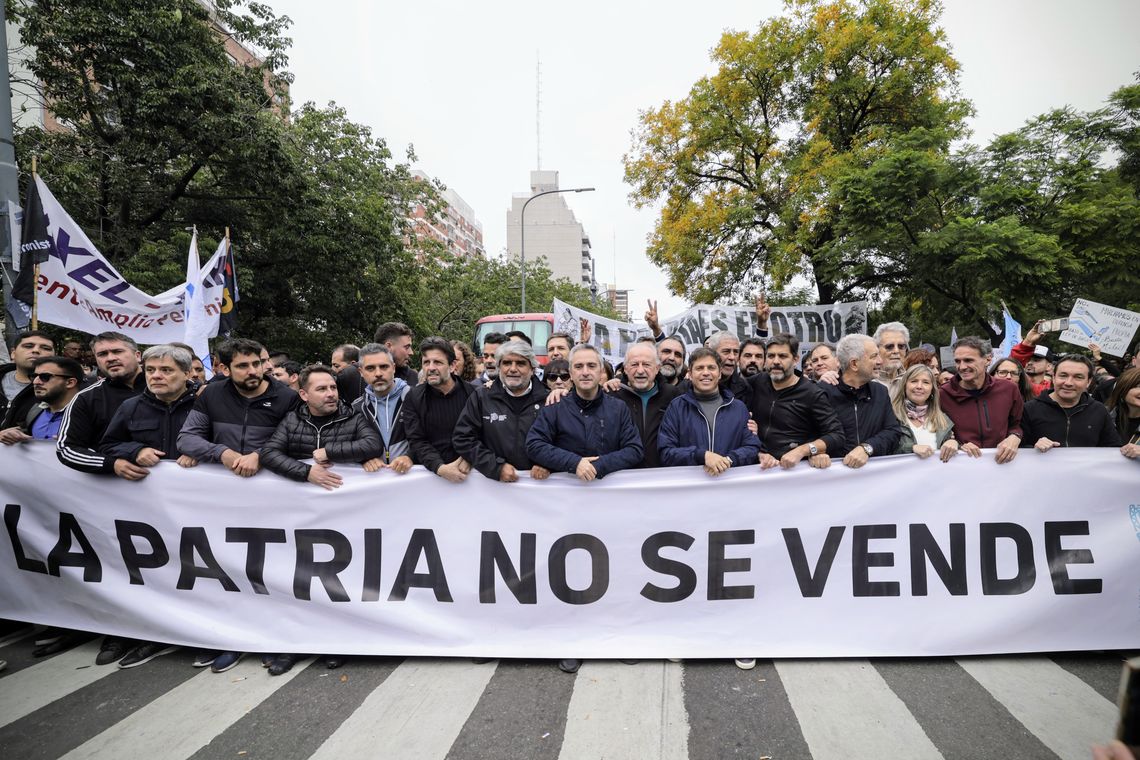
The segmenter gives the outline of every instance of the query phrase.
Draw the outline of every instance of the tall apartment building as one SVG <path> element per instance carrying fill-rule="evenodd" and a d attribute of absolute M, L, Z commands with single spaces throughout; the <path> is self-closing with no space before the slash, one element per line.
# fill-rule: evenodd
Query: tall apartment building
<path fill-rule="evenodd" d="M 589 237 L 566 201 L 567 194 L 558 193 L 537 198 L 526 206 L 525 256 L 527 261 L 545 260 L 555 279 L 564 278 L 589 288 L 593 285 L 593 262 Z M 540 170 L 530 172 L 530 193 L 513 193 L 511 206 L 506 215 L 508 256 L 517 261 L 522 251 L 521 238 L 522 207 L 537 193 L 558 189 L 558 171 Z"/>
<path fill-rule="evenodd" d="M 418 239 L 433 239 L 443 244 L 449 252 L 456 256 L 476 256 L 485 257 L 485 252 L 482 223 L 476 219 L 474 209 L 455 191 L 449 188 L 442 191 L 441 195 L 445 203 L 444 207 L 435 217 L 431 219 L 425 206 L 418 204 L 412 212 L 413 230 Z M 411 174 L 418 180 L 432 182 L 432 178 L 424 172 L 416 168 Z"/>
<path fill-rule="evenodd" d="M 617 314 L 620 319 L 624 321 L 632 321 L 632 316 L 629 309 L 629 295 L 630 291 L 627 289 L 617 289 L 615 284 L 605 284 L 603 291 L 599 292 L 597 300 L 606 302 Z"/>

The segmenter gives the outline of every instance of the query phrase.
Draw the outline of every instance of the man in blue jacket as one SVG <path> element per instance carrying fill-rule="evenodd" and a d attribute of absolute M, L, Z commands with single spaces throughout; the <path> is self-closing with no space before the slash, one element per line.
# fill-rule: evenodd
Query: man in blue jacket
<path fill-rule="evenodd" d="M 870 457 L 893 454 L 901 434 L 900 424 L 893 411 L 886 386 L 872 381 L 881 363 L 879 351 L 875 341 L 863 334 L 850 334 L 839 340 L 836 350 L 840 366 L 840 377 L 837 385 L 819 384 L 827 395 L 844 429 L 845 444 L 836 451 L 827 451 L 834 456 L 843 456 L 843 463 L 850 468 L 861 468 Z"/>
<path fill-rule="evenodd" d="M 661 463 L 666 466 L 701 465 L 710 476 L 719 475 L 731 467 L 757 463 L 760 441 L 748 428 L 749 412 L 743 403 L 735 398 L 729 389 L 719 386 L 722 360 L 715 351 L 701 347 L 690 354 L 688 376 L 692 387 L 670 404 L 661 423 L 658 445 Z"/>
<path fill-rule="evenodd" d="M 644 447 L 626 404 L 613 396 L 601 392 L 602 367 L 600 353 L 589 344 L 579 344 L 571 350 L 569 363 L 573 388 L 565 400 L 542 409 L 528 434 L 526 444 L 527 454 L 532 461 L 553 472 L 571 472 L 587 482 L 619 470 L 636 467 L 644 456 Z"/>

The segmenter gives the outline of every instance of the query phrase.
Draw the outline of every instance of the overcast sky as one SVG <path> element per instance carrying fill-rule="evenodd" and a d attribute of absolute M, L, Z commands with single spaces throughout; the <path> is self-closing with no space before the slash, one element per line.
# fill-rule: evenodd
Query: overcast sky
<path fill-rule="evenodd" d="M 369 125 L 401 161 L 407 144 L 414 144 L 419 166 L 465 198 L 483 225 L 487 253 L 495 256 L 505 249 L 506 215 L 512 192 L 528 192 L 529 171 L 536 168 L 535 89 L 536 55 L 542 61 L 542 168 L 559 170 L 561 187 L 594 186 L 598 191 L 566 196 L 592 241 L 599 281 L 631 289 L 631 309 L 639 319 L 647 298 L 660 298 L 661 317 L 683 310 L 687 303 L 667 293 L 666 278 L 645 257 L 645 241 L 655 222 L 655 212 L 630 207 L 621 161 L 640 110 L 684 97 L 697 78 L 714 72 L 708 54 L 724 30 L 752 30 L 783 8 L 774 0 L 709 0 L 705 2 L 588 0 L 559 4 L 509 1 L 392 3 L 369 0 L 267 0 L 277 13 L 293 19 L 289 69 L 295 74 L 294 103 L 337 101 L 354 121 Z M 960 85 L 978 112 L 972 123 L 975 143 L 1017 128 L 1028 118 L 1057 106 L 1095 109 L 1140 68 L 1140 2 L 1134 0 L 947 0 L 943 23 L 954 54 L 962 66 Z"/>

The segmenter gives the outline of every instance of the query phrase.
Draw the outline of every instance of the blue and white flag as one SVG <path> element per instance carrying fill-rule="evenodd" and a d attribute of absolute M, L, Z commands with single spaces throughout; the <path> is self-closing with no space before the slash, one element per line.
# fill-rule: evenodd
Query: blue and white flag
<path fill-rule="evenodd" d="M 1013 319 L 1006 305 L 1003 300 L 1004 339 L 997 352 L 995 352 L 997 357 L 1010 357 L 1013 347 L 1022 341 L 1022 329 L 1020 323 Z"/>
<path fill-rule="evenodd" d="M 185 334 L 183 342 L 192 347 L 197 357 L 202 360 L 208 372 L 212 372 L 209 354 L 208 338 L 217 333 L 218 321 L 217 314 L 211 316 L 207 314 L 205 295 L 197 244 L 197 233 L 195 228 L 189 248 L 186 271 L 185 294 L 183 301 L 184 313 Z"/>

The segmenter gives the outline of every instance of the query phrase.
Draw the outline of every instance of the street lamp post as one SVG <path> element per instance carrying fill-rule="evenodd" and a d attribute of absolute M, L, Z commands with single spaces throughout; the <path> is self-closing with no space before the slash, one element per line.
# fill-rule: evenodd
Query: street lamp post
<path fill-rule="evenodd" d="M 534 194 L 524 203 L 520 215 L 520 253 L 521 275 L 521 312 L 526 314 L 526 290 L 525 247 L 525 213 L 527 205 L 537 198 L 546 195 L 571 192 L 577 193 L 595 191 L 593 187 L 586 188 L 574 188 L 550 190 Z"/>

